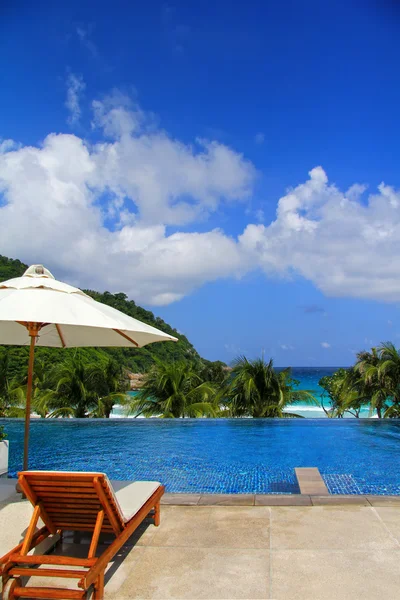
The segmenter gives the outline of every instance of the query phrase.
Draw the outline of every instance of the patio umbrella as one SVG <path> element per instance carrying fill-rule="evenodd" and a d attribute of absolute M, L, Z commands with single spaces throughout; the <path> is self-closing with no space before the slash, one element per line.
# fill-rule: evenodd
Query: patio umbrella
<path fill-rule="evenodd" d="M 28 458 L 30 411 L 35 346 L 58 347 L 141 347 L 153 342 L 164 341 L 178 341 L 176 338 L 129 316 L 109 306 L 96 301 L 79 289 L 55 279 L 51 273 L 41 265 L 33 265 L 27 269 L 23 276 L 0 283 L 0 345 L 30 345 L 29 354 L 24 443 L 24 470 L 28 469 Z"/>

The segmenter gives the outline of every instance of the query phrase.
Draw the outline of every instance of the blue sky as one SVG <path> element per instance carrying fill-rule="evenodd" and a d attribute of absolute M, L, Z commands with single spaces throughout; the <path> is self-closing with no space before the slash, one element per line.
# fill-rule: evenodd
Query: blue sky
<path fill-rule="evenodd" d="M 58 276 L 83 287 L 124 291 L 186 334 L 204 357 L 229 361 L 241 352 L 254 357 L 263 351 L 279 365 L 351 365 L 356 351 L 389 339 L 399 344 L 400 268 L 400 227 L 399 116 L 400 12 L 393 1 L 320 2 L 201 2 L 75 2 L 6 2 L 0 8 L 0 50 L 8 59 L 2 74 L 0 141 L 0 253 L 29 262 L 44 262 Z"/>

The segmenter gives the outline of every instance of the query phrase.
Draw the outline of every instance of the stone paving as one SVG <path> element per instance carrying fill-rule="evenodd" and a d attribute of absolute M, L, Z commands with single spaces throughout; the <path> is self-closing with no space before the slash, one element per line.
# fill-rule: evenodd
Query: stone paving
<path fill-rule="evenodd" d="M 213 497 L 221 505 L 211 505 L 210 496 L 188 497 L 174 497 L 181 505 L 164 504 L 161 513 L 161 525 L 157 528 L 149 522 L 142 525 L 110 565 L 106 574 L 105 598 L 110 600 L 151 599 L 212 599 L 341 600 L 394 600 L 400 598 L 400 498 L 358 496 L 358 504 L 344 504 L 329 504 L 329 496 L 313 497 L 308 506 L 269 506 L 239 505 L 250 498 Z M 31 506 L 10 490 L 7 498 L 0 499 L 0 556 L 19 541 L 30 519 Z M 61 552 L 82 555 L 87 553 L 89 539 L 86 535 L 66 534 Z M 165 502 L 173 502 L 171 496 L 166 495 Z M 185 499 L 195 505 L 183 505 Z"/>

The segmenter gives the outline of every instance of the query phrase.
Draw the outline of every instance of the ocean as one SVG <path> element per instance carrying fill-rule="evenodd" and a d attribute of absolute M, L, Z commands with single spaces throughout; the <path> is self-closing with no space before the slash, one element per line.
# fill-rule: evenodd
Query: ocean
<path fill-rule="evenodd" d="M 292 377 L 299 381 L 298 389 L 309 390 L 319 401 L 323 392 L 322 388 L 318 384 L 319 380 L 324 376 L 331 375 L 341 367 L 292 367 Z M 317 406 L 302 404 L 300 403 L 293 406 L 290 411 L 299 414 L 304 417 L 309 418 L 327 418 L 322 408 Z M 112 417 L 123 417 L 125 416 L 121 407 L 116 407 L 112 413 Z M 360 417 L 366 418 L 370 416 L 368 406 L 360 412 Z M 329 409 L 329 403 L 328 399 L 324 399 L 324 405 Z M 348 419 L 353 417 L 351 415 L 347 415 Z"/>
<path fill-rule="evenodd" d="M 319 401 L 324 390 L 317 384 L 321 378 L 328 375 L 331 375 L 341 367 L 292 367 L 292 377 L 299 381 L 298 389 L 302 389 L 310 391 Z M 308 418 L 327 418 L 323 409 L 317 406 L 309 405 L 300 403 L 291 408 L 291 412 L 296 413 Z M 367 407 L 360 416 L 365 417 L 369 417 L 369 410 Z M 328 399 L 324 397 L 324 406 L 329 408 L 330 404 Z M 351 414 L 347 416 L 351 418 Z"/>

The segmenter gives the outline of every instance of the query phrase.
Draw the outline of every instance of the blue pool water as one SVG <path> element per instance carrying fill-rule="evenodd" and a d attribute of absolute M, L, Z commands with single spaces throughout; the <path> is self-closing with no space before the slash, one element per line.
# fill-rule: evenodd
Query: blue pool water
<path fill-rule="evenodd" d="M 314 466 L 319 468 L 331 493 L 370 494 L 400 494 L 400 420 L 342 420 L 320 419 L 285 420 L 220 419 L 174 420 L 165 419 L 49 420 L 35 419 L 31 423 L 30 469 L 90 470 L 105 472 L 113 479 L 123 480 L 154 479 L 164 483 L 170 492 L 239 493 L 298 493 L 294 472 L 295 467 Z M 0 420 L 0 425 L 4 426 L 10 441 L 10 475 L 15 476 L 22 464 L 23 434 L 23 420 Z"/>

